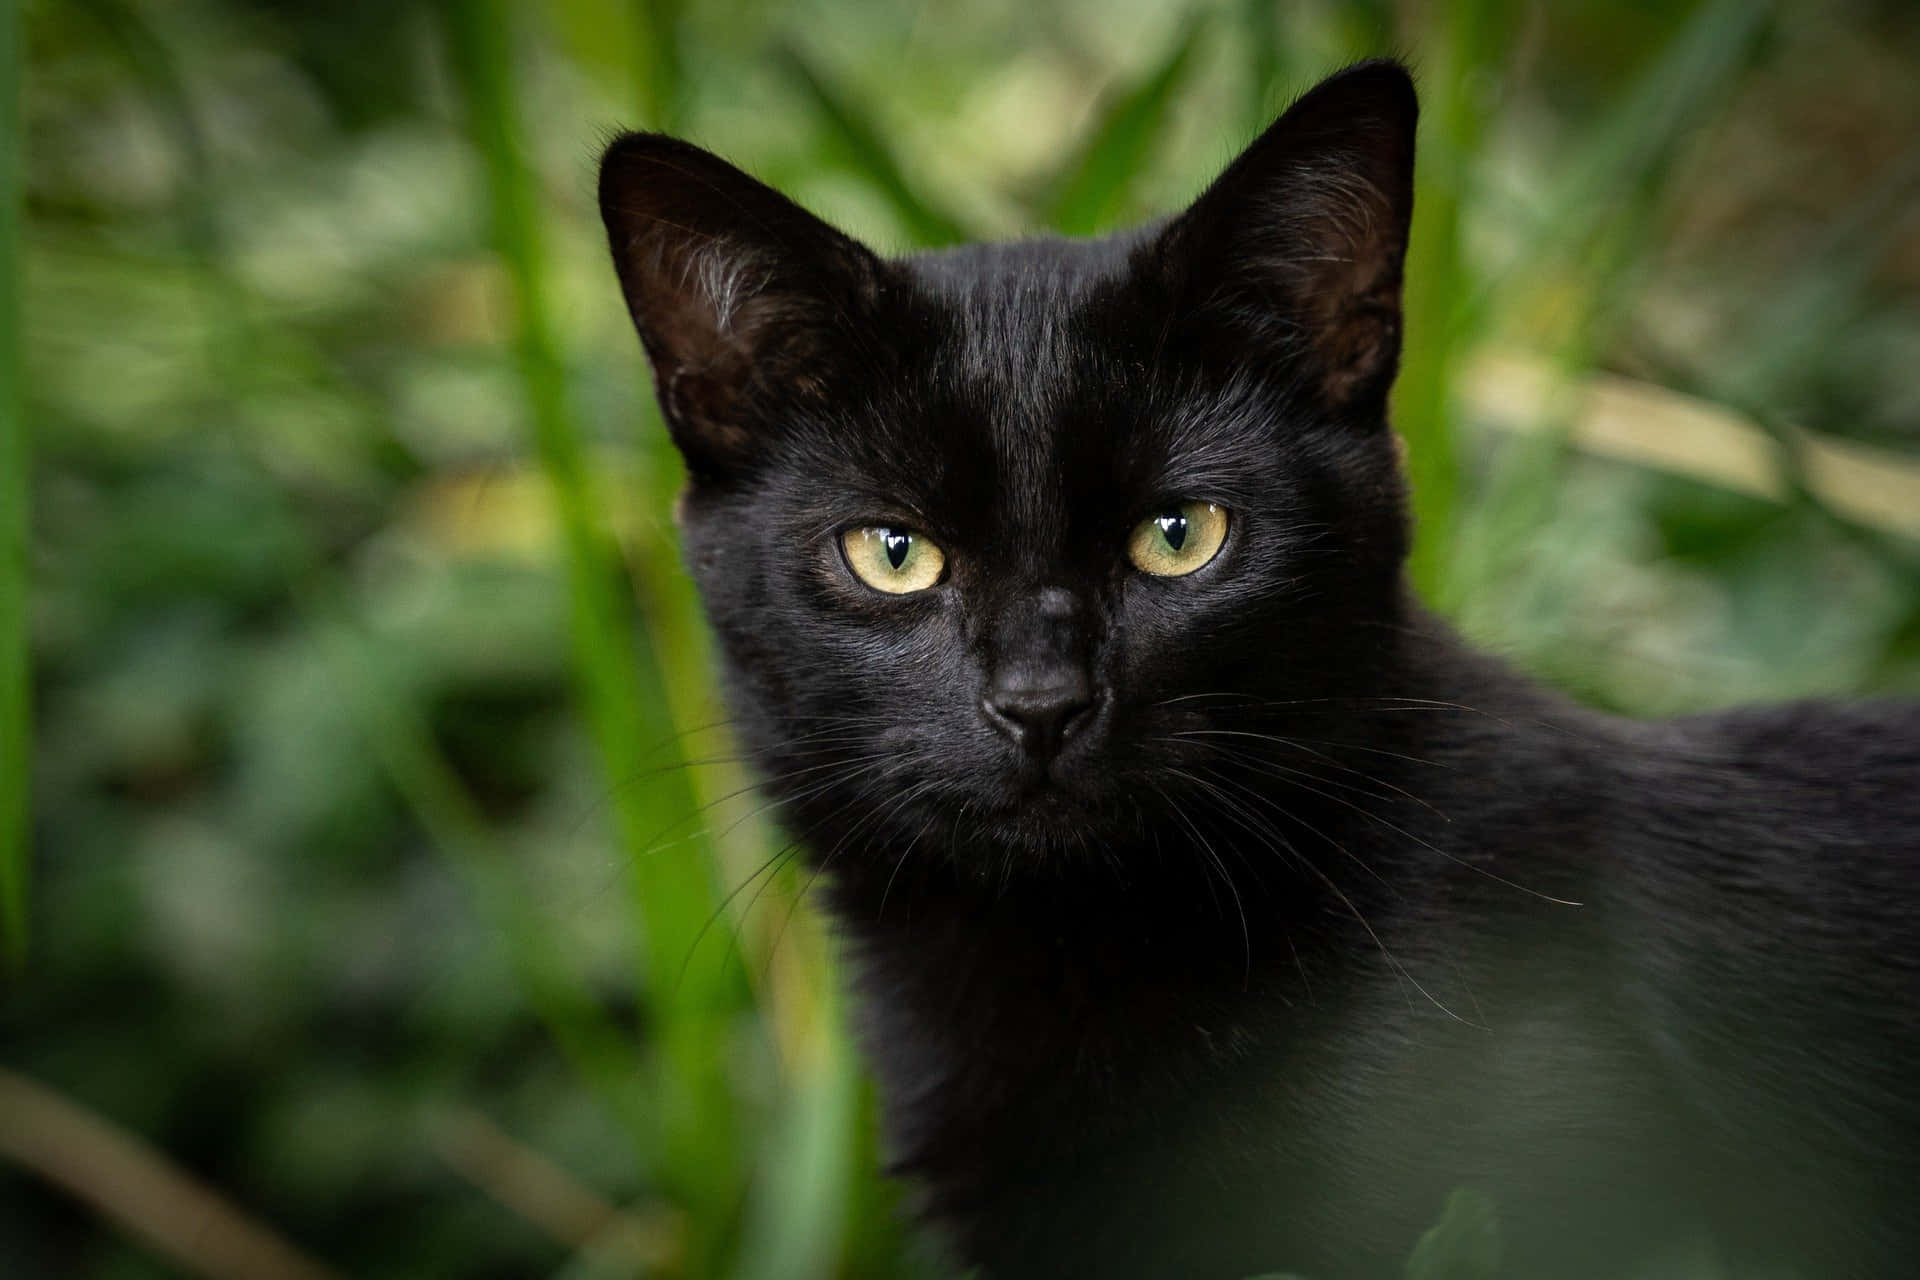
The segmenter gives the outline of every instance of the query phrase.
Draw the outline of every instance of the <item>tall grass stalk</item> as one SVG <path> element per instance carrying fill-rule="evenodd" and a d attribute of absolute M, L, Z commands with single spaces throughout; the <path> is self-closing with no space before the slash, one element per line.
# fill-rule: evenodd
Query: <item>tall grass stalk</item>
<path fill-rule="evenodd" d="M 28 939 L 27 908 L 29 884 L 28 810 L 31 774 L 28 523 L 30 444 L 25 412 L 22 316 L 22 241 L 24 141 L 22 114 L 24 16 L 20 4 L 8 4 L 0 18 L 0 953 L 14 967 L 24 963 Z"/>
<path fill-rule="evenodd" d="M 1208 18 L 1203 14 L 1192 17 L 1156 67 L 1134 84 L 1112 95 L 1097 111 L 1097 119 L 1074 155 L 1061 169 L 1044 216 L 1047 224 L 1064 235 L 1083 236 L 1107 231 L 1127 211 L 1127 195 L 1150 168 L 1154 153 L 1171 120 L 1172 106 L 1186 78 Z"/>
<path fill-rule="evenodd" d="M 794 89 L 807 103 L 823 127 L 826 144 L 843 166 L 865 177 L 893 209 L 916 247 L 943 247 L 975 238 L 960 220 L 921 195 L 874 118 L 839 87 L 798 47 L 788 44 L 779 50 L 780 61 Z"/>
<path fill-rule="evenodd" d="M 680 50 L 680 30 L 682 11 L 680 0 L 629 0 L 639 33 L 638 52 L 641 69 L 640 98 L 648 128 L 671 132 L 678 126 L 684 95 Z"/>
<path fill-rule="evenodd" d="M 1466 199 L 1467 163 L 1478 147 L 1486 113 L 1475 96 L 1497 56 L 1497 39 L 1506 28 L 1504 0 L 1467 0 L 1436 12 L 1435 57 L 1422 82 L 1425 98 L 1405 301 L 1406 350 L 1393 396 L 1393 421 L 1408 446 L 1408 468 L 1418 529 L 1408 571 L 1425 596 L 1443 608 L 1452 602 L 1447 559 L 1453 538 L 1460 482 L 1454 402 L 1457 355 L 1464 345 L 1456 301 L 1464 286 L 1466 268 L 1462 251 L 1461 214 Z"/>
<path fill-rule="evenodd" d="M 1283 61 L 1278 9 L 1270 0 L 1241 0 L 1236 16 L 1237 24 L 1233 34 L 1244 52 L 1248 78 L 1244 103 L 1246 118 L 1244 124 L 1247 137 L 1257 136 L 1276 118 Z"/>
<path fill-rule="evenodd" d="M 861 1071 L 853 1046 L 842 1030 L 834 974 L 817 960 L 824 955 L 824 935 L 810 914 L 794 922 L 804 967 L 783 985 L 805 984 L 806 992 L 783 991 L 790 1042 L 785 1051 L 787 1088 L 743 1224 L 740 1256 L 731 1274 L 735 1280 L 783 1280 L 787 1277 L 835 1275 L 846 1256 L 859 1183 Z M 783 963 L 788 953 L 782 949 L 774 963 Z"/>
<path fill-rule="evenodd" d="M 692 809 L 681 769 L 669 768 L 651 798 L 634 784 L 648 772 L 648 710 L 663 712 L 667 700 L 652 653 L 636 652 L 636 633 L 615 547 L 598 502 L 553 334 L 535 185 L 521 150 L 513 52 L 516 8 L 497 0 L 446 0 L 446 26 L 475 144 L 483 160 L 496 250 L 513 284 L 517 355 L 537 459 L 553 491 L 560 523 L 570 600 L 570 633 L 582 707 L 598 752 L 628 869 L 633 911 L 641 929 L 641 982 L 656 1035 L 660 1177 L 688 1206 L 693 1235 L 686 1269 L 696 1275 L 712 1269 L 717 1236 L 740 1184 L 740 1158 L 722 1042 L 737 969 L 727 937 L 705 940 L 695 963 L 695 943 L 720 904 L 712 868 L 700 843 L 658 840 L 661 791 L 683 813 Z"/>

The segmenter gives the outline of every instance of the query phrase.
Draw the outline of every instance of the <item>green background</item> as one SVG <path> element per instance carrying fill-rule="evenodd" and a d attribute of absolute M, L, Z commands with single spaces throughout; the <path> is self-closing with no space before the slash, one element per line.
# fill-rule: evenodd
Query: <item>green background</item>
<path fill-rule="evenodd" d="M 1145 3 L 1140 0 L 459 3 L 48 0 L 7 7 L 0 49 L 0 1223 L 0 1275 L 120 1278 L 173 1275 L 808 1277 L 938 1274 L 896 1225 L 896 1194 L 877 1176 L 870 1093 L 842 1034 L 831 943 L 731 749 L 669 515 L 677 481 L 591 205 L 597 149 L 620 127 L 664 127 L 711 146 L 882 249 L 1122 225 L 1187 201 L 1295 92 L 1358 56 L 1405 55 L 1423 88 L 1420 187 L 1397 424 L 1408 440 L 1420 516 L 1417 580 L 1473 637 L 1603 707 L 1654 715 L 1761 699 L 1920 689 L 1920 9 L 1908 3 Z"/>

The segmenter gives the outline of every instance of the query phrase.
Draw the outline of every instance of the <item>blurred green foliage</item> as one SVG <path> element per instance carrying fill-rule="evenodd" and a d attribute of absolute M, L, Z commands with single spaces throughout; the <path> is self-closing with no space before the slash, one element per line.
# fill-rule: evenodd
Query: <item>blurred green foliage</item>
<path fill-rule="evenodd" d="M 1095 232 L 1179 207 L 1295 92 L 1349 59 L 1398 51 L 1416 66 L 1426 102 L 1405 369 L 1396 407 L 1420 501 L 1419 582 L 1476 637 L 1608 708 L 1654 714 L 1753 699 L 1920 688 L 1920 548 L 1829 500 L 1806 433 L 1885 449 L 1897 503 L 1920 445 L 1920 13 L 1905 3 L 1235 3 L 559 0 L 555 3 L 41 0 L 15 10 L 26 80 L 0 55 L 0 145 L 25 182 L 21 201 L 0 187 L 0 665 L 0 924 L 17 963 L 0 986 L 0 1062 L 132 1133 L 313 1256 L 352 1276 L 895 1276 L 937 1273 L 897 1225 L 895 1192 L 878 1177 L 872 1101 L 844 1032 L 831 943 L 731 747 L 668 513 L 679 480 L 603 250 L 590 195 L 597 148 L 617 127 L 668 127 L 710 145 L 886 250 L 1044 231 Z M 1787 478 L 1780 502 L 1593 454 L 1578 393 L 1594 372 L 1738 414 Z M 20 1165 L 0 1166 L 0 1271 L 120 1279 L 190 1267 Z M 1521 436 L 1484 411 L 1470 373 L 1491 355 L 1533 362 L 1557 389 Z M 1480 1206 L 1462 1201 L 1429 1235 L 1412 1265 L 1449 1276 L 1498 1243 Z"/>
<path fill-rule="evenodd" d="M 26 812 L 30 772 L 30 702 L 27 546 L 29 537 L 28 516 L 29 443 L 24 408 L 20 304 L 21 286 L 22 136 L 23 30 L 11 11 L 0 23 L 0 962 L 19 968 L 25 953 L 29 859 Z"/>

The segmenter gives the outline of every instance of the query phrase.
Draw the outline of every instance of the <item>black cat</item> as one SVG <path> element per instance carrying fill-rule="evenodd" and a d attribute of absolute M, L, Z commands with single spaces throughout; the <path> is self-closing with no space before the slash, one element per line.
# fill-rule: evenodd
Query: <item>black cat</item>
<path fill-rule="evenodd" d="M 1178 218 L 1115 238 L 981 246 L 885 261 L 710 154 L 667 136 L 626 135 L 605 154 L 600 199 L 621 281 L 690 479 L 681 520 L 687 554 L 723 649 L 731 708 L 786 822 L 809 846 L 854 959 L 895 1162 L 963 1259 L 993 1276 L 1392 1276 L 1453 1192 L 1466 1188 L 1497 1213 L 1506 1276 L 1613 1278 L 1705 1249 L 1742 1273 L 1891 1277 L 1920 1273 L 1920 706 L 1804 706 L 1640 725 L 1588 712 L 1466 648 L 1408 595 L 1406 494 L 1384 408 L 1397 359 L 1417 101 L 1404 70 L 1376 61 L 1335 76 L 1301 99 Z"/>

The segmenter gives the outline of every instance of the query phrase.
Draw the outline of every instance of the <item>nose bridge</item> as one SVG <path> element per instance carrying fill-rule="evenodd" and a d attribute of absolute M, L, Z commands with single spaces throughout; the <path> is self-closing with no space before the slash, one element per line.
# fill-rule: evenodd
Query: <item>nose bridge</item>
<path fill-rule="evenodd" d="M 1007 678 L 1034 680 L 1059 670 L 1085 668 L 1089 646 L 1086 606 L 1071 590 L 1058 586 L 1043 586 L 1016 593 L 1002 608 L 992 630 L 990 646 L 991 682 L 1000 684 Z"/>

